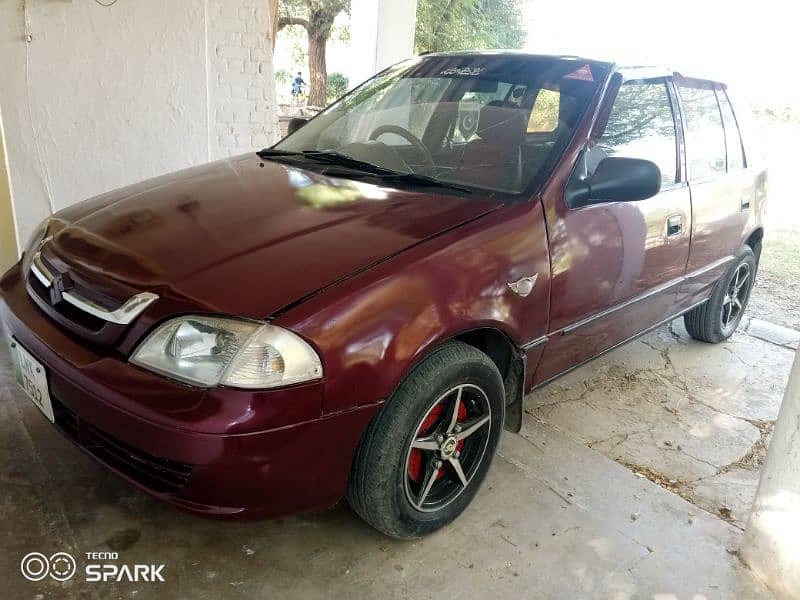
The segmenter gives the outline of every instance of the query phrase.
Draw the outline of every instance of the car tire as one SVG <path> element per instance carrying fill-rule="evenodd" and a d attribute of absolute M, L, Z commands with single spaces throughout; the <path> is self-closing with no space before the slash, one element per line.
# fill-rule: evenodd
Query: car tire
<path fill-rule="evenodd" d="M 367 428 L 354 458 L 347 495 L 348 503 L 359 516 L 376 529 L 389 536 L 402 539 L 419 537 L 434 531 L 453 521 L 469 504 L 480 487 L 495 453 L 503 427 L 505 406 L 503 382 L 497 367 L 488 356 L 471 346 L 457 341 L 451 341 L 440 346 L 415 367 L 399 386 Z"/>
<path fill-rule="evenodd" d="M 727 340 L 734 332 L 740 323 L 748 302 L 756 274 L 757 266 L 755 255 L 749 246 L 745 246 L 739 252 L 728 270 L 717 284 L 711 297 L 707 302 L 684 315 L 684 321 L 687 331 L 692 338 L 709 343 L 717 343 Z"/>

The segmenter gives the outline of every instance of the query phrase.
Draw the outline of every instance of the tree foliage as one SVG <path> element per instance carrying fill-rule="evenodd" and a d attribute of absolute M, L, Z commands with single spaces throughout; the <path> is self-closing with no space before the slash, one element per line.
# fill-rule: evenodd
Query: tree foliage
<path fill-rule="evenodd" d="M 349 80 L 344 74 L 336 72 L 328 75 L 327 95 L 326 99 L 327 103 L 331 103 L 345 94 L 349 88 Z"/>
<path fill-rule="evenodd" d="M 326 44 L 331 35 L 335 19 L 342 11 L 349 11 L 350 5 L 350 0 L 279 0 L 278 31 L 288 26 L 300 26 L 304 28 L 308 36 L 309 46 L 309 66 L 310 88 L 308 103 L 313 106 L 323 106 L 325 102 L 327 85 Z"/>
<path fill-rule="evenodd" d="M 526 41 L 527 33 L 524 26 L 523 0 L 418 0 L 415 42 L 416 53 L 468 49 L 521 48 Z"/>

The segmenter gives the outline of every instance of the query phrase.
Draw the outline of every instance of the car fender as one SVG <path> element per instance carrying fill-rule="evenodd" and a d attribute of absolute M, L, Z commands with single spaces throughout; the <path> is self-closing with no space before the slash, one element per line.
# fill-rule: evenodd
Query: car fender
<path fill-rule="evenodd" d="M 549 311 L 550 266 L 541 203 L 533 200 L 508 206 L 425 242 L 369 270 L 347 280 L 279 316 L 274 323 L 296 331 L 317 348 L 323 360 L 324 376 L 324 412 L 336 412 L 387 399 L 403 378 L 436 346 L 475 330 L 497 330 L 512 343 L 518 361 L 524 354 L 519 348 L 546 333 Z M 522 298 L 508 286 L 523 276 L 534 276 L 536 282 L 530 294 Z"/>

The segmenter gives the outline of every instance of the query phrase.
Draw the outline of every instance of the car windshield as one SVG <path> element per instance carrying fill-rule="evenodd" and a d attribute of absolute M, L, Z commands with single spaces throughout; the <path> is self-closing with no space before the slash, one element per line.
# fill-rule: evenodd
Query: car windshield
<path fill-rule="evenodd" d="M 575 128 L 607 72 L 607 65 L 574 59 L 512 55 L 440 55 L 413 59 L 386 70 L 334 104 L 272 149 L 270 157 L 279 160 L 302 160 L 328 170 L 333 163 L 346 172 L 365 172 L 374 177 L 388 176 L 401 185 L 436 185 L 462 190 L 487 190 L 490 195 L 532 193 L 548 174 L 574 133 Z"/>

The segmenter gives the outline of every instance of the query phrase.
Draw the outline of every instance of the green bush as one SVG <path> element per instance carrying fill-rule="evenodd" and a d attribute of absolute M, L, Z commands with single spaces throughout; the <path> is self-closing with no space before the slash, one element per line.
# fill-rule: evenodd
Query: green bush
<path fill-rule="evenodd" d="M 282 68 L 275 71 L 275 78 L 277 82 L 282 84 L 286 84 L 290 83 L 293 78 L 292 73 L 287 69 Z"/>
<path fill-rule="evenodd" d="M 341 73 L 329 73 L 327 81 L 326 99 L 329 104 L 333 102 L 345 94 L 349 88 L 349 81 L 347 77 Z"/>

